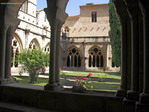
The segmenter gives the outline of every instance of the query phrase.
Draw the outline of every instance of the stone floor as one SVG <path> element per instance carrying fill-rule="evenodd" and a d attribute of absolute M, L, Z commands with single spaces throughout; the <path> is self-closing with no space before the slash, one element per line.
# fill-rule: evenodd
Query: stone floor
<path fill-rule="evenodd" d="M 57 111 L 51 111 L 40 109 L 29 107 L 19 105 L 7 103 L 5 102 L 0 102 L 0 112 L 59 112 Z"/>

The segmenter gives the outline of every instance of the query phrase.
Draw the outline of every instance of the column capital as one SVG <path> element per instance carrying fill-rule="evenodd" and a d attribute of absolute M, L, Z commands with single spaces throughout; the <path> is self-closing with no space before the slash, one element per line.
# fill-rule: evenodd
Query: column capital
<path fill-rule="evenodd" d="M 30 29 L 25 29 L 25 33 L 27 36 L 30 32 Z"/>

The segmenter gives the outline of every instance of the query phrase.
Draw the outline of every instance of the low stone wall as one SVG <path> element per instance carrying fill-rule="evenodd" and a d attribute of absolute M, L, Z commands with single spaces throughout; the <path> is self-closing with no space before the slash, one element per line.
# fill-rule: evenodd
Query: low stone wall
<path fill-rule="evenodd" d="M 122 102 L 123 100 L 124 99 L 113 96 L 109 96 L 108 93 L 97 94 L 81 93 L 76 93 L 69 91 L 60 91 L 54 92 L 50 91 L 44 91 L 43 88 L 44 87 L 26 85 L 20 84 L 7 84 L 9 85 L 1 86 L 0 87 L 0 97 L 1 101 L 4 101 L 19 104 L 33 107 L 45 109 L 49 110 L 53 110 L 63 112 L 122 112 Z"/>

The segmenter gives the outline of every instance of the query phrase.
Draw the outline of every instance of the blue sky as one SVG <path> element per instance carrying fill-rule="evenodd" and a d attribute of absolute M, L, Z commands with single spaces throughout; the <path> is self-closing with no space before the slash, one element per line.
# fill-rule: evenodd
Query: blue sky
<path fill-rule="evenodd" d="M 75 15 L 79 14 L 80 11 L 79 8 L 80 5 L 85 5 L 87 3 L 102 4 L 107 3 L 110 1 L 108 0 L 69 0 L 66 11 L 69 15 Z M 46 2 L 46 0 L 37 0 L 37 9 L 42 9 L 46 7 L 47 7 Z"/>

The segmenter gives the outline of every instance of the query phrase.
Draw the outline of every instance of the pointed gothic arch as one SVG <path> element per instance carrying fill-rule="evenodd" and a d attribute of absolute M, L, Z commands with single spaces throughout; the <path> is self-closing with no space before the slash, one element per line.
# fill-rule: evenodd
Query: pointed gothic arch
<path fill-rule="evenodd" d="M 89 56 L 88 65 L 90 67 L 103 67 L 104 65 L 104 61 L 102 52 L 100 47 L 96 45 L 92 47 L 91 47 L 88 52 L 89 52 Z"/>
<path fill-rule="evenodd" d="M 80 48 L 78 48 L 75 46 L 70 46 L 72 47 L 68 48 L 67 53 L 67 67 L 81 67 L 81 63 L 82 65 L 81 60 L 81 53 L 79 49 Z"/>
<path fill-rule="evenodd" d="M 50 42 L 48 42 L 44 48 L 44 51 L 48 53 L 50 53 Z"/>
<path fill-rule="evenodd" d="M 40 45 L 37 39 L 35 37 L 30 43 L 29 45 L 29 49 L 40 49 Z"/>
<path fill-rule="evenodd" d="M 12 38 L 12 47 L 11 50 L 12 50 L 11 54 L 12 52 L 11 56 L 12 60 L 11 63 L 11 67 L 18 67 L 18 62 L 16 60 L 19 53 L 23 48 L 22 42 L 18 34 L 14 33 L 13 37 Z"/>

